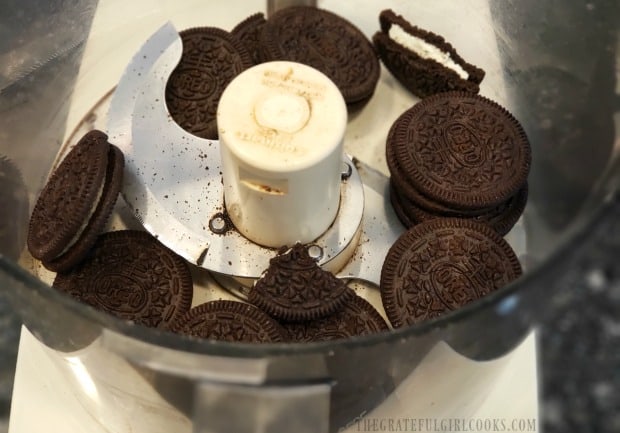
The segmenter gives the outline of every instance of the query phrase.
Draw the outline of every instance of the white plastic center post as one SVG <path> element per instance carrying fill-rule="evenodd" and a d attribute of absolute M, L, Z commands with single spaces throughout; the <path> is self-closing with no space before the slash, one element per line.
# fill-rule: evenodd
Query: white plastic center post
<path fill-rule="evenodd" d="M 343 97 L 333 82 L 322 73 L 308 66 L 291 62 L 268 62 L 253 67 L 238 75 L 226 88 L 220 100 L 217 116 L 222 162 L 225 205 L 231 221 L 244 236 L 256 243 L 270 247 L 312 242 L 327 230 L 336 217 L 339 207 L 344 135 L 347 121 L 347 110 Z"/>

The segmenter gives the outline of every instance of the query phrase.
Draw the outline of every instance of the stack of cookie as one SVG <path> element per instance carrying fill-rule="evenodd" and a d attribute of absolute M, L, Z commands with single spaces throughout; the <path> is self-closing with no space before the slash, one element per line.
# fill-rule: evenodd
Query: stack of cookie
<path fill-rule="evenodd" d="M 391 176 L 390 198 L 396 213 L 403 224 L 407 227 L 435 218 L 452 217 L 474 220 L 489 225 L 501 235 L 507 234 L 517 221 L 524 209 L 527 199 L 527 181 L 531 160 L 530 144 L 519 122 L 507 111 L 496 103 L 482 96 L 464 92 L 445 92 L 428 97 L 405 112 L 393 123 L 388 135 L 386 145 L 386 157 Z"/>

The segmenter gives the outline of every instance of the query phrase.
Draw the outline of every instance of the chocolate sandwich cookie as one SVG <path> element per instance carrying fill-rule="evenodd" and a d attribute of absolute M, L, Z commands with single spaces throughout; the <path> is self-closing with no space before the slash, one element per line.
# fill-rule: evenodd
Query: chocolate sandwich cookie
<path fill-rule="evenodd" d="M 431 200 L 451 209 L 463 211 L 490 209 L 501 204 L 517 193 L 527 179 L 531 162 L 530 144 L 520 123 L 504 108 L 487 98 L 462 92 L 447 92 L 428 97 L 412 107 L 400 117 L 391 137 L 390 147 L 401 171 L 401 175 L 412 188 Z"/>
<path fill-rule="evenodd" d="M 122 180 L 123 156 L 121 152 L 109 144 L 106 136 L 103 132 L 95 130 L 85 134 L 66 156 L 50 177 L 38 198 L 30 218 L 27 242 L 30 253 L 45 264 L 53 263 L 53 270 L 66 269 L 79 261 L 92 244 L 108 218 L 119 191 Z"/>
<path fill-rule="evenodd" d="M 193 308 L 170 325 L 170 329 L 174 332 L 201 338 L 212 339 L 231 342 L 262 343 L 282 342 L 286 340 L 287 335 L 283 328 L 273 319 L 252 305 L 234 301 L 221 300 L 208 302 Z"/>
<path fill-rule="evenodd" d="M 278 255 L 270 260 L 270 265 L 263 275 L 259 278 L 251 289 L 248 297 L 249 301 L 273 317 L 285 321 L 302 321 L 318 319 L 333 313 L 342 307 L 354 294 L 342 281 L 329 272 L 323 270 L 309 254 L 306 246 L 298 243 L 291 248 L 281 250 Z"/>
<path fill-rule="evenodd" d="M 48 269 L 55 272 L 66 271 L 81 261 L 86 255 L 95 242 L 99 234 L 103 231 L 117 200 L 122 185 L 124 166 L 124 157 L 122 151 L 111 144 L 108 153 L 108 162 L 105 179 L 100 198 L 91 216 L 83 230 L 72 245 L 65 250 L 61 255 L 49 261 L 43 262 L 44 266 Z"/>
<path fill-rule="evenodd" d="M 290 341 L 299 342 L 328 341 L 372 334 L 389 330 L 385 321 L 372 305 L 359 296 L 354 295 L 340 310 L 322 319 L 312 321 L 288 323 L 283 323 L 282 326 L 288 332 Z"/>
<path fill-rule="evenodd" d="M 261 44 L 264 60 L 286 60 L 306 64 L 322 72 L 334 82 L 342 94 L 348 106 L 354 105 L 358 106 L 369 99 L 373 94 L 379 78 L 380 69 L 378 57 L 371 43 L 361 31 L 346 19 L 322 9 L 299 6 L 279 10 L 269 17 L 261 33 Z"/>
<path fill-rule="evenodd" d="M 380 286 L 382 302 L 389 320 L 394 327 L 418 323 L 441 316 L 478 299 L 504 286 L 520 276 L 522 272 L 518 259 L 508 243 L 490 227 L 473 221 L 452 218 L 448 219 L 435 219 L 415 226 L 402 234 L 389 250 L 382 268 Z"/>
<path fill-rule="evenodd" d="M 87 258 L 67 272 L 57 274 L 53 284 L 55 288 L 72 296 L 78 300 L 123 319 L 151 327 L 163 327 L 185 313 L 190 309 L 193 292 L 193 285 L 190 271 L 186 262 L 147 232 L 126 230 L 106 233 L 98 237 Z"/>
<path fill-rule="evenodd" d="M 166 88 L 165 97 L 168 110 L 175 122 L 188 132 L 206 139 L 217 139 L 216 110 L 222 93 L 226 87 L 237 75 L 254 64 L 243 43 L 229 33 L 221 29 L 212 27 L 202 27 L 180 31 L 183 47 L 183 53 L 179 63 L 170 76 Z"/>
<path fill-rule="evenodd" d="M 239 39 L 245 46 L 255 65 L 262 63 L 260 43 L 260 35 L 265 24 L 266 20 L 263 14 L 259 12 L 252 15 L 239 23 L 231 30 L 231 34 Z"/>
<path fill-rule="evenodd" d="M 373 42 L 383 63 L 394 76 L 398 80 L 410 91 L 415 95 L 421 98 L 437 93 L 456 90 L 474 93 L 479 93 L 479 86 L 485 74 L 483 70 L 465 61 L 447 41 L 441 36 L 412 25 L 399 15 L 390 10 L 385 10 L 380 13 L 379 19 L 381 30 L 373 36 Z"/>

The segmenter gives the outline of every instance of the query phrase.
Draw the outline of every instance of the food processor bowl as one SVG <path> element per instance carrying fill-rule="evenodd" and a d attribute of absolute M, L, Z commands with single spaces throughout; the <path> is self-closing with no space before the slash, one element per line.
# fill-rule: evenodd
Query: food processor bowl
<path fill-rule="evenodd" d="M 10 1 L 0 19 L 0 155 L 10 168 L 0 180 L 0 285 L 29 332 L 57 357 L 57 363 L 81 394 L 86 408 L 102 423 L 111 419 L 108 412 L 139 413 L 151 420 L 151 431 L 157 431 L 159 420 L 175 420 L 177 431 L 337 431 L 392 398 L 399 386 L 434 349 L 445 344 L 472 361 L 494 360 L 510 352 L 529 334 L 551 304 L 565 302 L 571 296 L 558 283 L 559 277 L 597 247 L 586 243 L 591 228 L 615 218 L 611 205 L 618 202 L 620 133 L 617 73 L 620 60 L 617 1 L 601 0 L 586 3 L 547 1 L 471 1 L 464 4 L 443 0 L 430 3 L 420 1 L 360 2 L 318 1 L 318 6 L 338 13 L 358 26 L 369 38 L 379 29 L 378 12 L 389 7 L 419 26 L 445 36 L 466 60 L 487 70 L 479 92 L 506 107 L 520 120 L 531 142 L 533 158 L 529 182 L 529 200 L 518 229 L 511 239 L 524 268 L 524 276 L 486 297 L 438 319 L 369 336 L 320 343 L 240 344 L 195 339 L 126 322 L 83 305 L 50 287 L 42 268 L 24 248 L 29 214 L 53 166 L 78 129 L 105 125 L 105 110 L 94 109 L 107 101 L 132 57 L 152 34 L 169 20 L 178 29 L 213 25 L 228 30 L 255 11 L 268 11 L 266 2 L 233 0 L 225 2 L 84 0 L 39 2 Z M 344 150 L 377 172 L 366 177 L 387 180 L 384 152 L 385 134 L 398 114 L 417 101 L 382 67 L 380 82 L 374 96 L 362 110 L 350 115 Z M 155 391 L 166 410 L 156 411 L 131 388 L 139 382 Z M 120 199 L 118 220 L 129 226 L 136 223 Z M 389 207 L 386 183 L 378 182 L 377 195 L 383 194 Z M 109 431 L 124 431 L 119 423 Z"/>

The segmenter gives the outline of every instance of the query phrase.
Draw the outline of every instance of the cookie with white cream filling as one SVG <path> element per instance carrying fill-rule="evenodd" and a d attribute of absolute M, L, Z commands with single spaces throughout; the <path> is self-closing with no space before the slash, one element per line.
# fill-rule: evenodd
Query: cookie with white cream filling
<path fill-rule="evenodd" d="M 459 90 L 474 93 L 479 93 L 479 85 L 484 77 L 485 73 L 482 69 L 466 62 L 444 38 L 431 32 L 422 29 L 411 24 L 402 17 L 389 10 L 383 10 L 378 18 L 382 29 L 373 36 L 373 42 L 383 63 L 387 68 L 401 84 L 415 95 L 422 98 L 437 93 L 453 90 Z"/>

